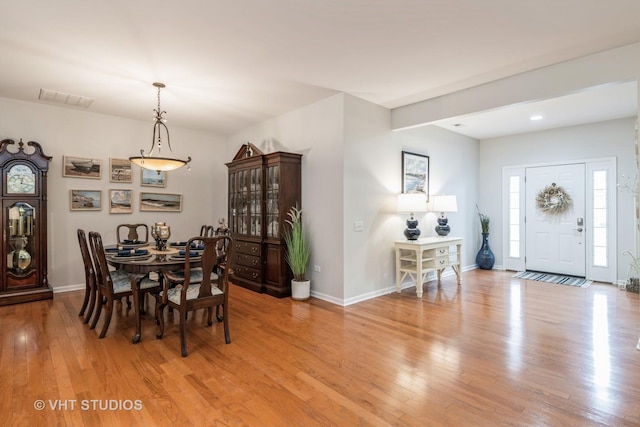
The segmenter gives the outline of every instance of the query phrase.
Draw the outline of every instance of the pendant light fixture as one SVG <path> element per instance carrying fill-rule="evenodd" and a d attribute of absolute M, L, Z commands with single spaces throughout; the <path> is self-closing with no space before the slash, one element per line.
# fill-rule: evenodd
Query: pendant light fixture
<path fill-rule="evenodd" d="M 178 158 L 171 149 L 169 133 L 168 129 L 164 122 L 166 121 L 163 116 L 166 112 L 161 109 L 160 102 L 160 90 L 166 86 L 162 83 L 156 82 L 152 85 L 158 89 L 157 97 L 158 103 L 157 109 L 154 110 L 155 114 L 155 122 L 153 132 L 153 136 L 151 149 L 146 154 L 142 148 L 139 156 L 130 157 L 129 160 L 143 168 L 160 172 L 174 170 L 186 165 L 191 161 L 191 156 L 184 160 Z M 166 144 L 171 157 L 162 156 L 162 138 L 161 134 L 164 129 L 166 136 Z M 155 153 L 157 144 L 157 154 Z"/>

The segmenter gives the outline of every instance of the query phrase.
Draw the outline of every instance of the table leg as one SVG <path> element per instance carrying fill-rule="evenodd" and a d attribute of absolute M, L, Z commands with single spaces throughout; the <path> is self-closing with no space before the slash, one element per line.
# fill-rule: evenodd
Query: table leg
<path fill-rule="evenodd" d="M 138 288 L 139 281 L 139 277 L 134 275 L 130 275 L 130 279 L 132 291 L 133 300 L 135 317 L 136 323 L 136 332 L 132 339 L 132 341 L 134 344 L 139 342 L 141 338 L 141 314 L 140 305 L 139 286 Z"/>
<path fill-rule="evenodd" d="M 460 285 L 461 283 L 460 267 L 459 265 L 457 266 L 452 266 L 452 268 L 454 271 L 457 277 L 457 284 Z"/>
<path fill-rule="evenodd" d="M 400 266 L 401 268 L 400 254 L 401 250 L 398 248 L 396 248 L 396 291 L 397 293 L 401 293 L 401 275 Z"/>
<path fill-rule="evenodd" d="M 416 251 L 416 275 L 415 282 L 417 298 L 421 299 L 423 295 L 423 289 L 424 277 L 423 268 L 422 255 L 422 251 L 418 248 Z"/>

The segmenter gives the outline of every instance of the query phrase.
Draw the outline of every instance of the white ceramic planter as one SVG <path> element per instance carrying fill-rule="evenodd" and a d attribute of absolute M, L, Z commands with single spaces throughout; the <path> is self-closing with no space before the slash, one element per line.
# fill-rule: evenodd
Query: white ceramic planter
<path fill-rule="evenodd" d="M 293 300 L 303 301 L 309 299 L 310 295 L 310 280 L 302 281 L 291 280 L 291 296 Z"/>

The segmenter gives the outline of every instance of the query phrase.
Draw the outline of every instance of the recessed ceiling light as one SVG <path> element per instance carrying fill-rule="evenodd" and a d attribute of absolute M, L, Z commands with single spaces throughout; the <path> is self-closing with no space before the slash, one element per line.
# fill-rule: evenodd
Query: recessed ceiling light
<path fill-rule="evenodd" d="M 530 117 L 530 120 L 533 121 L 542 120 L 543 118 L 543 116 L 541 115 L 534 115 Z"/>

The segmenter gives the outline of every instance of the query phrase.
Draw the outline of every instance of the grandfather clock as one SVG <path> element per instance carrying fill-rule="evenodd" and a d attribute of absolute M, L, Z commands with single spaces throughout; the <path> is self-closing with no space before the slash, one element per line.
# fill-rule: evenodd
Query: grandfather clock
<path fill-rule="evenodd" d="M 0 215 L 2 227 L 2 244 L 0 248 L 0 259 L 4 260 L 0 265 L 2 270 L 0 274 L 0 305 L 4 305 L 53 298 L 53 293 L 47 282 L 47 173 L 51 157 L 45 155 L 37 142 L 27 142 L 30 154 L 24 152 L 25 146 L 21 139 L 16 148 L 14 140 L 6 139 L 0 142 L 0 164 L 2 192 L 2 211 Z M 11 145 L 13 151 L 7 150 Z"/>

